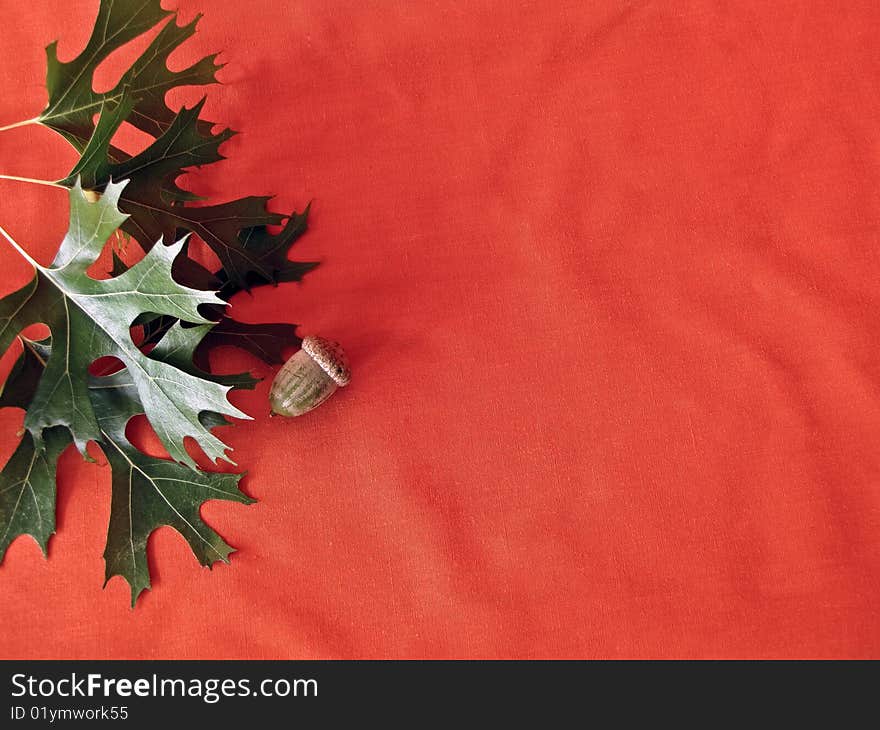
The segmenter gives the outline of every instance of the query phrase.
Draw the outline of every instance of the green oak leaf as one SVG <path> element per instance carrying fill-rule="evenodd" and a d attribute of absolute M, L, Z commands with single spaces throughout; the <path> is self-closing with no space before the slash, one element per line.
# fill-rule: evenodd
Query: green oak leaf
<path fill-rule="evenodd" d="M 186 538 L 199 561 L 208 567 L 218 560 L 227 561 L 232 548 L 198 517 L 199 507 L 209 499 L 222 499 L 247 504 L 255 502 L 237 489 L 242 475 L 195 471 L 174 462 L 146 455 L 130 443 L 124 433 L 130 418 L 143 412 L 134 381 L 125 369 L 110 376 L 89 378 L 89 391 L 101 431 L 100 444 L 112 469 L 111 513 L 105 552 L 105 582 L 119 574 L 130 584 L 133 606 L 141 592 L 151 586 L 145 547 L 151 532 L 164 524 L 175 528 Z M 33 536 L 46 555 L 48 540 L 55 528 L 55 466 L 58 456 L 72 442 L 69 433 L 59 426 L 45 433 L 46 449 L 37 453 L 28 432 L 0 474 L 0 563 L 11 541 L 23 533 Z M 25 349 L 13 368 L 0 399 L 0 407 L 24 407 L 33 396 L 51 351 L 48 342 L 25 341 Z M 154 349 L 150 356 L 172 358 L 179 364 L 195 372 L 191 356 L 200 336 L 197 332 L 173 335 Z M 201 417 L 212 425 L 224 425 L 208 412 Z M 252 387 L 254 381 L 243 381 L 241 387 Z"/>
<path fill-rule="evenodd" d="M 92 379 L 91 397 L 101 430 L 100 443 L 112 470 L 111 511 L 105 550 L 105 585 L 114 575 L 121 575 L 130 584 L 133 607 L 141 592 L 151 586 L 145 548 L 150 534 L 160 526 L 171 526 L 183 535 L 201 564 L 209 567 L 218 561 L 228 562 L 228 555 L 234 550 L 200 518 L 200 507 L 205 501 L 219 499 L 247 504 L 255 501 L 241 492 L 238 485 L 243 475 L 215 473 L 193 470 L 171 461 L 148 456 L 132 445 L 125 436 L 125 427 L 131 417 L 143 412 L 138 396 L 137 385 L 127 369 L 109 376 Z"/>
<path fill-rule="evenodd" d="M 48 105 L 38 118 L 39 122 L 63 135 L 81 153 L 94 131 L 93 118 L 105 104 L 118 103 L 127 88 L 132 90 L 138 100 L 127 120 L 134 126 L 155 137 L 167 129 L 174 117 L 174 112 L 165 105 L 165 94 L 173 88 L 189 85 L 208 85 L 216 82 L 216 72 L 223 66 L 216 63 L 216 53 L 180 71 L 171 71 L 166 64 L 170 54 L 195 33 L 200 16 L 184 26 L 176 25 L 176 12 L 162 9 L 160 0 L 101 0 L 94 28 L 86 46 L 80 54 L 69 62 L 60 62 L 57 57 L 57 42 L 47 46 L 47 88 L 49 95 Z M 169 16 L 173 16 L 110 92 L 96 93 L 93 89 L 93 79 L 96 68 L 114 51 L 166 20 Z M 211 123 L 201 122 L 202 129 L 210 129 Z M 116 150 L 116 158 L 121 159 L 127 155 Z"/>
<path fill-rule="evenodd" d="M 200 305 L 221 305 L 225 302 L 212 293 L 183 286 L 172 279 L 171 268 L 184 243 L 154 246 L 142 260 L 117 277 L 101 281 L 90 278 L 85 272 L 101 251 L 106 240 L 126 218 L 116 207 L 125 183 L 109 183 L 97 202 L 88 202 L 77 182 L 70 192 L 70 227 L 52 264 L 47 268 L 33 262 L 37 274 L 29 284 L 0 301 L 0 353 L 5 351 L 19 331 L 32 324 L 45 323 L 52 332 L 53 350 L 25 416 L 25 428 L 30 432 L 37 450 L 41 449 L 44 429 L 65 425 L 83 455 L 88 440 L 99 440 L 100 430 L 88 393 L 87 368 L 101 356 L 115 356 L 124 363 L 135 383 L 148 420 L 173 459 L 195 467 L 183 444 L 191 436 L 211 460 L 225 458 L 226 445 L 199 421 L 199 413 L 207 411 L 240 418 L 249 418 L 226 400 L 231 386 L 211 381 L 145 355 L 131 339 L 130 326 L 145 313 L 177 317 L 187 322 L 210 324 L 197 310 Z"/>

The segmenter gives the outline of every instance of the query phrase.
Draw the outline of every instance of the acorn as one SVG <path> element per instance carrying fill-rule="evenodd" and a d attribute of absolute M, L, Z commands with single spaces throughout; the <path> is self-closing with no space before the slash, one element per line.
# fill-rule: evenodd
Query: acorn
<path fill-rule="evenodd" d="M 350 382 L 351 374 L 346 355 L 338 343 L 319 337 L 309 336 L 303 340 L 301 349 L 288 360 L 279 371 L 272 384 L 269 396 L 272 414 L 290 417 L 299 416 L 312 410 L 324 402 L 340 387 L 344 387 Z"/>

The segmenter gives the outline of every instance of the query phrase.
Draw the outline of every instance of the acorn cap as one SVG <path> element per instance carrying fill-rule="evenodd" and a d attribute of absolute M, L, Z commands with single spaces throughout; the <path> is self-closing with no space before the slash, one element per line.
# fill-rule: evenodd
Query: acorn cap
<path fill-rule="evenodd" d="M 351 373 L 347 358 L 341 346 L 337 343 L 320 337 L 310 336 L 303 339 L 302 348 L 327 374 L 338 385 L 343 387 L 349 384 L 351 377 Z"/>

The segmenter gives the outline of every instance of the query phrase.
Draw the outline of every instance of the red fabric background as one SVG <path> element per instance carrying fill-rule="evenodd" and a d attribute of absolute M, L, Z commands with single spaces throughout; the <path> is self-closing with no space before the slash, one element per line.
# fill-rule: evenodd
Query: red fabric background
<path fill-rule="evenodd" d="M 315 201 L 312 231 L 298 244 L 300 257 L 325 261 L 306 281 L 234 300 L 240 319 L 282 319 L 345 343 L 354 365 L 354 383 L 317 412 L 292 422 L 267 418 L 266 384 L 235 401 L 257 418 L 227 433 L 257 506 L 208 503 L 202 513 L 239 552 L 212 572 L 199 568 L 182 538 L 165 527 L 150 540 L 154 587 L 132 612 L 126 584 L 117 577 L 102 592 L 104 535 L 109 511 L 109 469 L 63 456 L 57 524 L 48 562 L 28 537 L 14 543 L 0 569 L 0 654 L 4 657 L 232 658 L 331 657 L 867 657 L 880 655 L 880 448 L 880 53 L 880 10 L 875 0 L 750 2 L 491 1 L 179 1 L 183 19 L 205 10 L 200 32 L 176 62 L 224 49 L 226 85 L 211 89 L 205 115 L 245 132 L 225 148 L 231 159 L 193 177 L 193 185 L 220 198 L 275 191 L 279 210 Z M 44 46 L 58 36 L 63 60 L 80 51 L 98 0 L 1 1 L 0 125 L 37 114 L 44 104 Z M 59 191 L 1 182 L 0 222 L 44 262 L 55 251 L 66 224 L 66 197 Z M 56 179 L 67 172 L 73 153 L 48 130 L 32 127 L 0 134 L 0 172 Z M 2 294 L 24 283 L 29 268 L 4 246 Z M 21 412 L 0 413 L 0 459 L 12 452 Z M 271 370 L 231 350 L 214 361 L 218 368 Z"/>

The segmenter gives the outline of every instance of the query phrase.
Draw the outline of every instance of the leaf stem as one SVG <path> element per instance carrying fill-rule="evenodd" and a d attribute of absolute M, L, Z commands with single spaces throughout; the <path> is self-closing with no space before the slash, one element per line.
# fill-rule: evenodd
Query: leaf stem
<path fill-rule="evenodd" d="M 58 188 L 63 189 L 68 189 L 64 186 L 56 182 L 46 180 L 10 175 L 0 174 L 0 180 L 7 180 L 21 182 Z"/>
<path fill-rule="evenodd" d="M 1 127 L 0 128 L 0 132 L 6 131 L 38 123 L 40 121 L 39 118 L 34 118 L 25 120 L 14 123 Z"/>
<path fill-rule="evenodd" d="M 21 256 L 37 269 L 41 270 L 43 267 L 24 250 L 1 225 L 0 228 L 0 233 L 12 246 Z"/>

